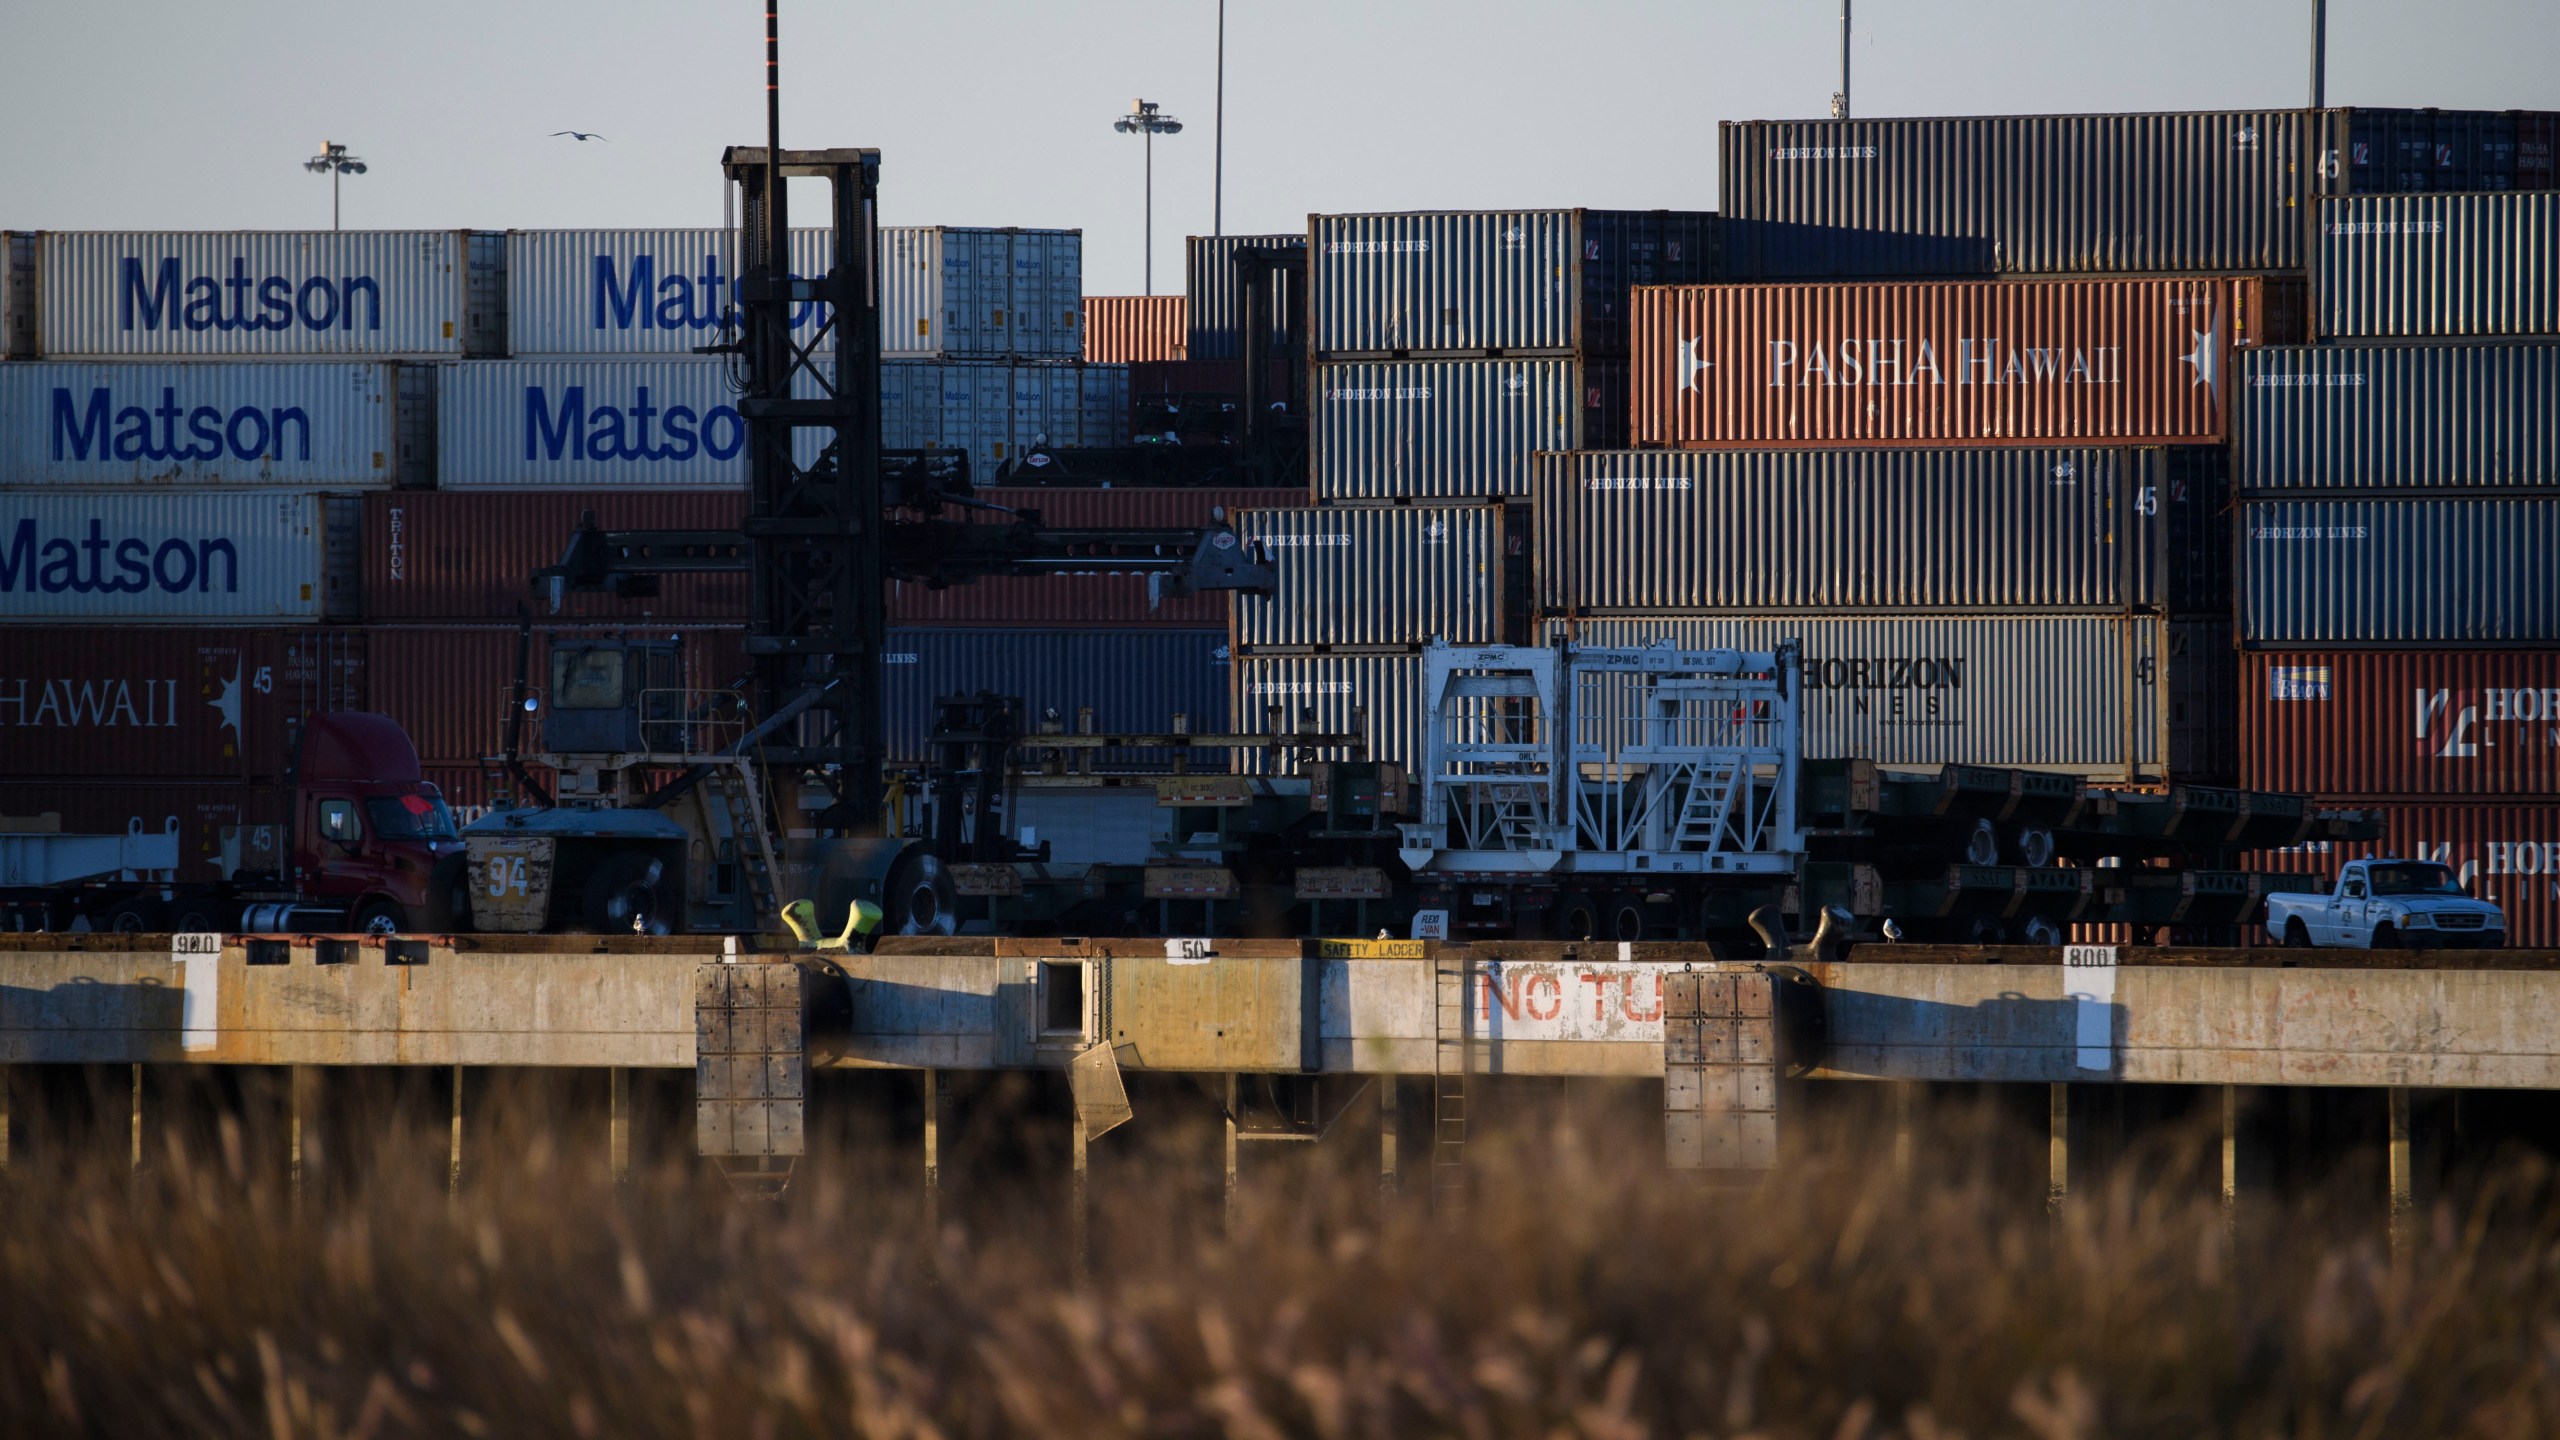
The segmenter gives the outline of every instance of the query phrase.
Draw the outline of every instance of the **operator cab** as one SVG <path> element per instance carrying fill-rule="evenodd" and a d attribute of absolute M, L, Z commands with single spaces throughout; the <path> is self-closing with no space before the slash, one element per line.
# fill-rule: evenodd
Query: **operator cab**
<path fill-rule="evenodd" d="M 680 643 L 673 639 L 582 639 L 570 641 L 555 638 L 551 649 L 550 700 L 542 725 L 542 749 L 559 754 L 683 753 L 689 748 L 683 659 Z"/>

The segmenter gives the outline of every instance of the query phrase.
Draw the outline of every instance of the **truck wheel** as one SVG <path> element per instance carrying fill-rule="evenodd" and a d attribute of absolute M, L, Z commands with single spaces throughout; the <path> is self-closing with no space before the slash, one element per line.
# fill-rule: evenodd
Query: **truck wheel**
<path fill-rule="evenodd" d="M 1647 926 L 1643 907 L 1635 901 L 1620 901 L 1613 909 L 1611 917 L 1611 930 L 1614 938 L 1623 942 L 1633 942 L 1643 940 Z"/>
<path fill-rule="evenodd" d="M 643 851 L 625 851 L 608 856 L 591 871 L 584 889 L 584 912 L 587 925 L 599 935 L 666 935 L 673 930 L 672 898 L 663 862 Z"/>
<path fill-rule="evenodd" d="M 425 909 L 420 918 L 421 927 L 435 933 L 459 933 L 469 929 L 471 886 L 467 855 L 453 854 L 440 859 L 432 872 L 425 892 Z"/>
<path fill-rule="evenodd" d="M 947 872 L 936 857 L 919 849 L 898 862 L 883 893 L 882 930 L 902 935 L 954 935 L 958 929 L 957 895 Z"/>
<path fill-rule="evenodd" d="M 129 934 L 149 932 L 154 929 L 154 907 L 144 900 L 129 900 L 113 906 L 107 913 L 100 928 L 108 932 Z"/>
<path fill-rule="evenodd" d="M 218 911 L 198 901 L 179 901 L 169 921 L 172 932 L 187 933 L 217 932 L 225 929 Z"/>
<path fill-rule="evenodd" d="M 2369 949 L 2394 949 L 2403 948 L 2404 943 L 2396 926 L 2386 923 L 2374 926 L 2369 942 Z"/>
<path fill-rule="evenodd" d="M 2312 943 L 2305 925 L 2299 918 L 2292 918 L 2287 921 L 2283 934 L 2283 945 L 2288 948 L 2311 948 Z"/>
<path fill-rule="evenodd" d="M 356 933 L 379 936 L 400 935 L 407 928 L 405 912 L 397 903 L 386 899 L 377 898 L 361 903 L 350 917 L 350 929 Z"/>
<path fill-rule="evenodd" d="M 2032 869 L 2047 869 L 2054 863 L 2056 852 L 2055 836 L 2049 828 L 2036 825 L 2023 825 L 2012 831 L 2010 847 L 2017 864 Z"/>
<path fill-rule="evenodd" d="M 1978 866 L 1993 866 L 2001 863 L 2001 848 L 1996 831 L 1989 819 L 1977 819 L 1966 834 L 1960 849 L 1965 863 Z"/>
<path fill-rule="evenodd" d="M 1550 909 L 1547 921 L 1550 938 L 1569 941 L 1588 941 L 1598 939 L 1602 932 L 1602 920 L 1598 907 L 1590 896 L 1581 892 L 1568 892 L 1558 898 Z"/>

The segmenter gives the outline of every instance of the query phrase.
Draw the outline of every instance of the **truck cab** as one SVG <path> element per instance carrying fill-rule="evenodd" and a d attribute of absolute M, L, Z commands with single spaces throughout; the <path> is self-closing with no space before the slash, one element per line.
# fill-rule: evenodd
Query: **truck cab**
<path fill-rule="evenodd" d="M 2294 947 L 2393 948 L 2497 948 L 2505 944 L 2507 927 L 2502 910 L 2493 903 L 2470 896 L 2447 866 L 2435 862 L 2399 859 L 2371 859 L 2345 864 L 2328 894 L 2279 894 L 2268 897 L 2267 929 L 2283 944 Z"/>
<path fill-rule="evenodd" d="M 463 846 L 452 815 L 437 787 L 425 781 L 415 748 L 397 722 L 376 713 L 340 712 L 311 717 L 296 750 L 291 885 L 303 904 L 342 911 L 347 929 L 383 933 L 451 928 L 453 889 L 460 883 Z"/>

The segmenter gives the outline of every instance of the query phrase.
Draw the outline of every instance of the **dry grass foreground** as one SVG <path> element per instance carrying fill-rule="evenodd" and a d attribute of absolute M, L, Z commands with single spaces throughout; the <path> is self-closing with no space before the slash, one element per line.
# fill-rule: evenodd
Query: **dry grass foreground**
<path fill-rule="evenodd" d="M 2367 1193 L 2305 1195 L 2228 1242 L 2207 1153 L 2192 1134 L 2145 1147 L 2048 1223 L 2039 1197 L 1975 1158 L 2015 1144 L 2016 1120 L 1977 1106 L 1933 1130 L 1916 1183 L 1900 1185 L 1869 1135 L 1812 1140 L 1756 1194 L 1712 1194 L 1666 1174 L 1640 1104 L 1528 1111 L 1474 1154 L 1475 1204 L 1461 1221 L 1377 1193 L 1375 1133 L 1289 1149 L 1229 1240 L 1219 1219 L 1216 1128 L 1171 1106 L 1098 1143 L 1093 1277 L 1073 1282 L 1047 1135 L 1055 1114 L 1019 1108 L 1020 1085 L 973 1099 L 939 1236 L 923 1240 L 912 1123 L 881 1117 L 816 1159 L 781 1204 L 739 1203 L 670 1141 L 618 1190 L 596 1145 L 561 1140 L 557 1097 L 480 1104 L 475 1169 L 457 1201 L 446 1198 L 442 1121 L 403 1110 L 349 1128 L 333 1187 L 314 1186 L 298 1221 L 257 1104 L 154 1132 L 140 1173 L 129 1170 L 119 1116 L 101 1104 L 92 1145 L 20 1146 L 0 1201 L 0 1432 L 133 1436 L 657 1435 L 1688 1436 L 2527 1436 L 2560 1434 L 2560 1185 L 2535 1160 L 2507 1160 L 2419 1219 L 2410 1257 L 2395 1264 Z"/>

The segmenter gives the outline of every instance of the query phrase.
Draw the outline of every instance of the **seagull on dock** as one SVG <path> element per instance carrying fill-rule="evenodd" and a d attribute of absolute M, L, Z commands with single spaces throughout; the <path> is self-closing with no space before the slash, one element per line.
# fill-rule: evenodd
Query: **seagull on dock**
<path fill-rule="evenodd" d="M 609 138 L 593 132 L 582 132 L 574 130 L 565 130 L 557 132 L 552 132 L 553 137 L 568 136 L 580 142 L 591 140 L 605 140 L 609 144 Z"/>

